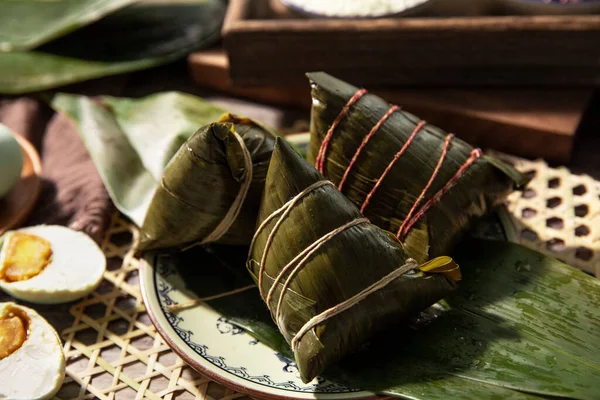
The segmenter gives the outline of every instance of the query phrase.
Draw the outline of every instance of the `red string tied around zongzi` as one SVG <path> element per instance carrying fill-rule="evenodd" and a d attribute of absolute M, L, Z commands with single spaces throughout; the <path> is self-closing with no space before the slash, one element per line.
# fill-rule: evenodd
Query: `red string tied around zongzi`
<path fill-rule="evenodd" d="M 358 89 L 343 108 L 330 127 L 327 132 L 321 144 L 318 155 L 317 155 L 315 164 L 316 168 L 319 172 L 323 173 L 324 169 L 324 163 L 326 154 L 331 140 L 333 136 L 335 130 L 339 124 L 342 120 L 348 113 L 353 104 L 354 104 L 363 96 L 368 93 L 366 89 Z"/>
<path fill-rule="evenodd" d="M 387 175 L 391 170 L 400 157 L 403 155 L 414 140 L 417 135 L 423 128 L 426 124 L 426 121 L 420 121 L 417 125 L 408 139 L 401 148 L 396 154 L 392 160 L 388 165 L 382 174 L 377 180 L 374 186 L 370 192 L 367 196 L 361 207 L 360 211 L 364 214 L 364 211 L 370 202 L 375 193 L 379 188 Z"/>
<path fill-rule="evenodd" d="M 398 231 L 396 236 L 400 241 L 404 241 L 406 235 L 408 231 L 408 226 L 414 213 L 416 212 L 417 208 L 433 184 L 440 170 L 447 155 L 450 143 L 454 136 L 453 134 L 448 134 L 445 140 L 440 157 L 434 170 L 428 182 L 422 191 L 413 205 L 411 209 L 404 219 L 404 220 Z"/>
<path fill-rule="evenodd" d="M 453 176 L 446 184 L 446 185 L 435 194 L 419 211 L 406 225 L 405 230 L 406 234 L 416 224 L 431 207 L 439 203 L 439 202 L 446 193 L 452 189 L 465 174 L 471 165 L 473 165 L 483 154 L 482 149 L 477 148 L 472 150 L 469 156 Z"/>
<path fill-rule="evenodd" d="M 402 108 L 393 104 L 383 116 L 365 137 L 354 155 L 345 172 L 339 184 L 338 189 L 340 191 L 342 191 L 344 183 L 345 183 L 353 167 L 363 150 L 371 139 L 389 118 L 393 113 L 401 109 Z"/>
<path fill-rule="evenodd" d="M 481 149 L 475 149 L 471 152 L 470 156 L 443 188 L 438 191 L 422 208 L 418 208 L 437 177 L 445 160 L 454 135 L 449 133 L 446 137 L 440 157 L 427 184 L 423 189 L 399 228 L 396 237 L 403 242 L 408 233 L 430 208 L 438 203 L 441 199 L 461 178 L 472 164 L 483 155 Z M 326 154 L 336 128 L 349 112 L 351 107 L 363 96 L 368 92 L 364 89 L 358 89 L 344 106 L 329 128 L 321 144 L 316 160 L 316 168 L 323 174 Z M 395 155 L 384 171 L 376 181 L 373 187 L 366 197 L 359 211 L 364 214 L 365 210 L 389 173 L 400 158 L 404 154 L 427 123 L 426 121 L 420 121 L 402 147 Z M 373 127 L 365 137 L 350 161 L 337 187 L 341 191 L 359 157 L 369 142 L 393 113 L 402 108 L 393 104 Z"/>

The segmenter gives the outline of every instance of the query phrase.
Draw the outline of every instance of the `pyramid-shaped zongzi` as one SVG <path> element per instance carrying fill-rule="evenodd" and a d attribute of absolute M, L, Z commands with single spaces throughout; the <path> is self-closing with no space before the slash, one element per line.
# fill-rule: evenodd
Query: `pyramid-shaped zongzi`
<path fill-rule="evenodd" d="M 355 205 L 341 194 L 337 189 L 281 139 L 277 140 L 268 172 L 255 235 L 251 246 L 247 267 L 258 285 L 262 296 L 285 339 L 291 344 L 302 379 L 309 382 L 328 366 L 353 351 L 377 332 L 435 303 L 453 290 L 460 275 L 457 267 L 449 257 L 441 257 L 421 266 L 408 256 L 402 244 L 393 236 L 367 221 Z"/>
<path fill-rule="evenodd" d="M 155 192 L 141 230 L 141 242 L 139 248 L 143 250 L 187 247 L 195 244 L 215 242 L 236 245 L 249 243 L 252 237 L 263 187 L 276 135 L 261 125 L 247 118 L 226 114 L 219 121 L 201 128 L 187 140 L 170 161 L 165 169 L 160 186 Z"/>

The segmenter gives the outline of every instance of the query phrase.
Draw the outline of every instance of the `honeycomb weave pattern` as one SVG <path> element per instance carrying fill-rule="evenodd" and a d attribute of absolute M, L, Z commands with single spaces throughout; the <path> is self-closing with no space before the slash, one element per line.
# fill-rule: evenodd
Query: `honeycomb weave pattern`
<path fill-rule="evenodd" d="M 574 175 L 565 167 L 551 168 L 542 160 L 531 161 L 509 156 L 500 156 L 511 163 L 520 171 L 532 177 L 531 181 L 523 192 L 514 192 L 509 196 L 507 205 L 515 230 L 515 236 L 512 240 L 525 246 L 559 259 L 600 279 L 600 182 L 587 175 Z"/>
<path fill-rule="evenodd" d="M 172 352 L 155 330 L 146 313 L 139 288 L 138 261 L 129 254 L 133 237 L 138 234 L 134 227 L 116 214 L 102 247 L 108 262 L 103 281 L 94 293 L 70 308 L 70 312 L 74 320 L 73 325 L 62 332 L 62 337 L 65 342 L 64 350 L 67 361 L 67 375 L 63 386 L 54 399 L 69 399 L 136 400 L 140 399 L 165 400 L 201 399 L 206 400 L 219 399 L 232 400 L 245 396 L 214 382 L 194 371 Z"/>

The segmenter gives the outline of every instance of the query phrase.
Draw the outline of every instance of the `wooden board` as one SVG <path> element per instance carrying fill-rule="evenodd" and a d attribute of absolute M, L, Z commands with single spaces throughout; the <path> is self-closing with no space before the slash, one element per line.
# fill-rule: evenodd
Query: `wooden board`
<path fill-rule="evenodd" d="M 273 10 L 269 0 L 231 0 L 222 35 L 231 65 L 231 78 L 236 84 L 253 85 L 288 85 L 301 84 L 307 71 L 324 70 L 341 78 L 366 86 L 379 85 L 586 85 L 600 84 L 600 15 L 578 16 L 510 16 L 344 20 L 298 18 Z"/>
<path fill-rule="evenodd" d="M 569 161 L 576 131 L 592 94 L 592 89 L 525 89 L 521 88 L 439 89 L 428 89 L 400 88 L 393 90 L 367 87 L 373 92 L 392 103 L 403 105 L 405 109 L 446 130 L 452 131 L 469 142 L 479 146 L 528 157 L 538 157 L 557 162 L 565 163 Z M 233 85 L 229 79 L 229 64 L 226 56 L 222 50 L 211 50 L 191 54 L 189 58 L 190 73 L 195 81 L 200 85 L 250 99 L 282 105 L 309 108 L 311 103 L 309 86 L 306 80 L 300 86 L 264 87 Z"/>

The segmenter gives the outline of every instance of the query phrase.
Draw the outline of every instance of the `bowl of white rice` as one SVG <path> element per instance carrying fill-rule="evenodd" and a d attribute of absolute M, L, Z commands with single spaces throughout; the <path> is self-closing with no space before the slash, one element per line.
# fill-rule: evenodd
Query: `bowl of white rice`
<path fill-rule="evenodd" d="M 377 18 L 401 16 L 422 11 L 434 1 L 432 0 L 279 0 L 290 9 L 296 12 L 310 17 L 325 18 L 342 18 L 346 19 L 361 18 Z"/>

